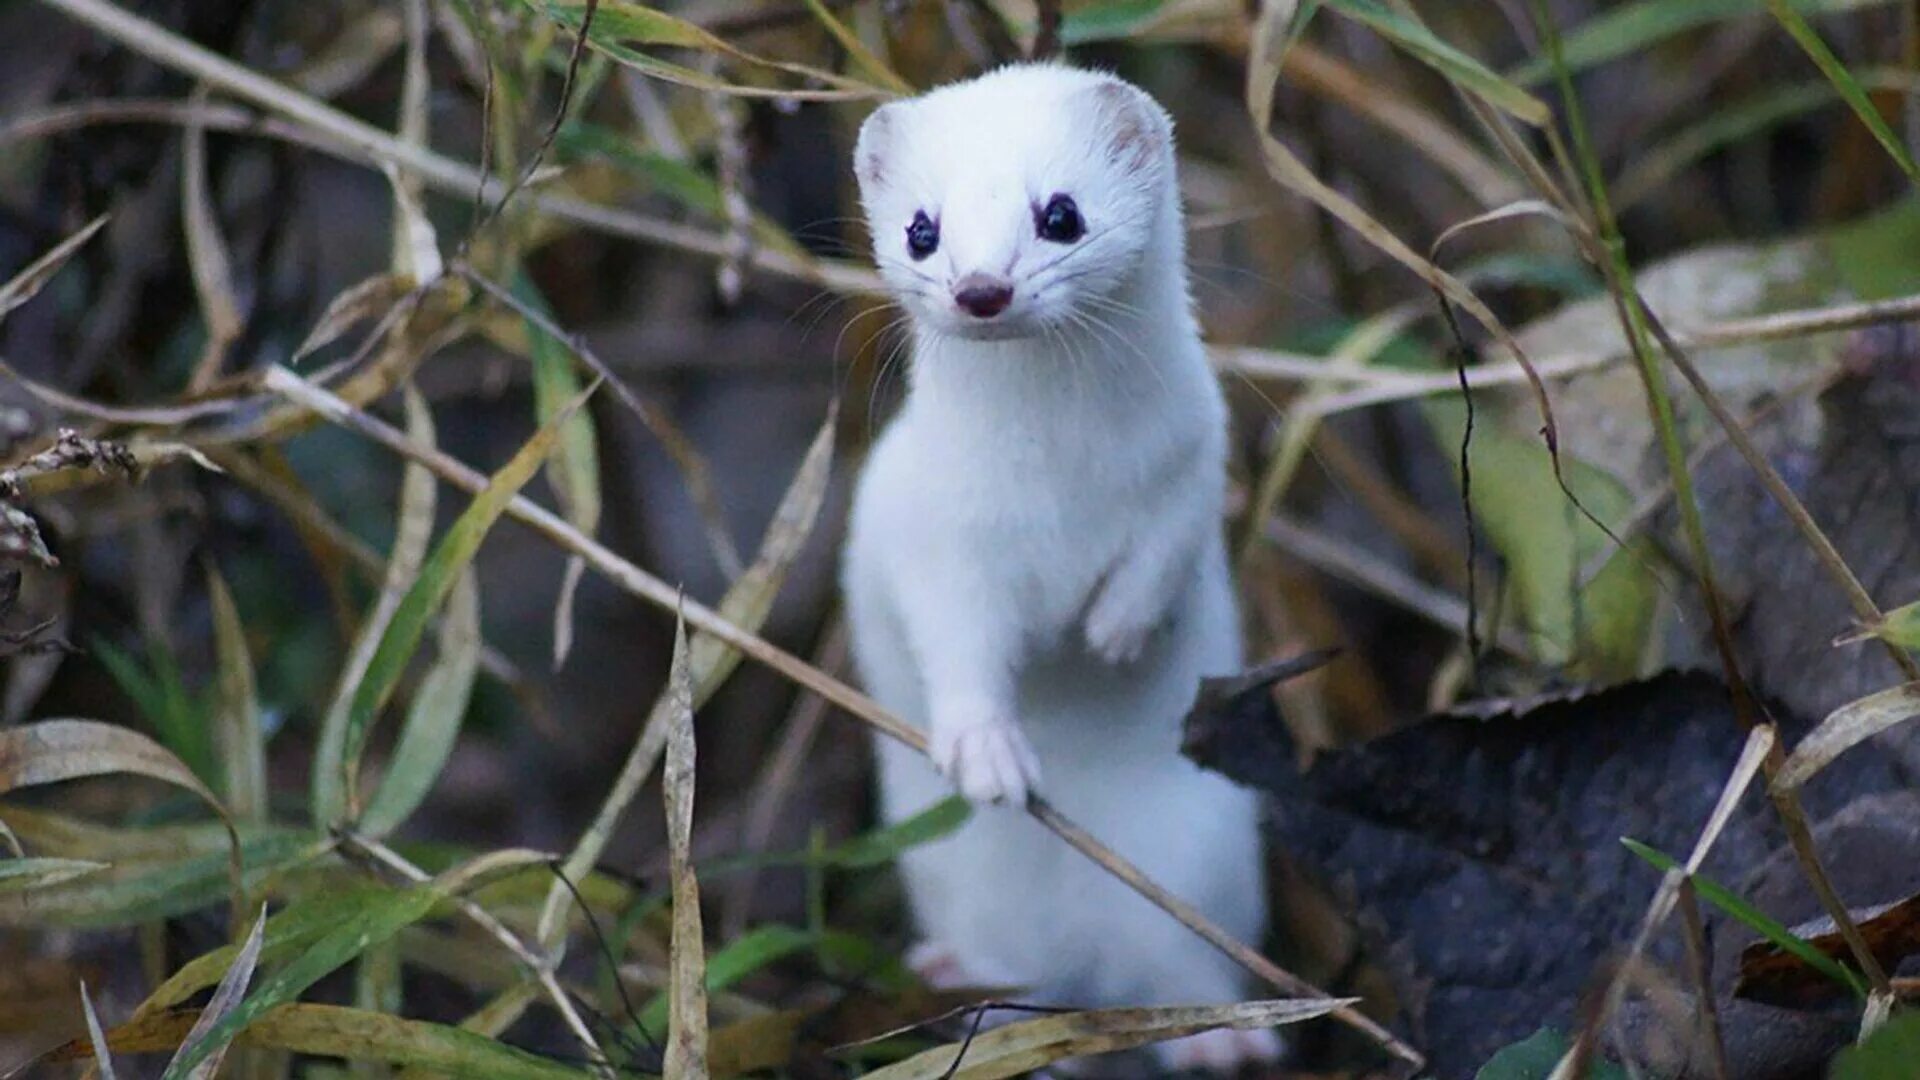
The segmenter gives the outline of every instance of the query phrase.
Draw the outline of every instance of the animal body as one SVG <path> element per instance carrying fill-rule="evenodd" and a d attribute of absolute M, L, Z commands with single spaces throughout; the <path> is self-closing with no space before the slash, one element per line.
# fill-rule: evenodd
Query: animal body
<path fill-rule="evenodd" d="M 1088 1006 L 1210 1004 L 1244 997 L 1236 965 L 1052 836 L 1021 810 L 1034 790 L 1243 940 L 1258 940 L 1265 918 L 1256 797 L 1179 755 L 1179 724 L 1202 678 L 1239 671 L 1243 647 L 1222 530 L 1226 443 L 1226 408 L 1191 309 L 1170 117 L 1146 93 L 1113 76 L 1055 65 L 1015 65 L 876 110 L 860 130 L 854 166 L 881 276 L 909 317 L 913 353 L 909 397 L 871 451 L 857 488 L 843 570 L 855 665 L 871 694 L 928 733 L 932 762 L 884 738 L 878 744 L 880 807 L 893 822 L 960 790 L 977 808 L 959 833 L 906 854 L 901 868 L 920 935 L 915 964 L 935 982 L 1020 985 L 1039 1001 Z M 1158 1046 L 1163 1066 L 1229 1068 L 1279 1052 L 1272 1031 L 1215 1031 Z"/>

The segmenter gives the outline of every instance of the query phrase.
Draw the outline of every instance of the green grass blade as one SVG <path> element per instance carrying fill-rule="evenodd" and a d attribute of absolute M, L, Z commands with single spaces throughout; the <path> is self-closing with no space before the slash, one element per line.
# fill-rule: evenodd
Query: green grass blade
<path fill-rule="evenodd" d="M 1460 88 L 1474 94 L 1492 105 L 1533 126 L 1545 126 L 1552 117 L 1547 105 L 1521 87 L 1435 35 L 1423 25 L 1375 0 L 1324 0 L 1324 6 L 1366 26 L 1392 41 L 1418 60 L 1434 69 Z"/>
<path fill-rule="evenodd" d="M 1865 90 L 1800 13 L 1784 0 L 1768 0 L 1768 8 L 1834 86 L 1881 145 L 1916 187 L 1920 187 L 1920 168 L 1899 136 L 1895 134 L 1882 117 Z"/>
<path fill-rule="evenodd" d="M 1691 881 L 1701 897 L 1761 935 L 1768 941 L 1798 958 L 1814 969 L 1843 985 L 1863 999 L 1867 994 L 1866 985 L 1857 974 L 1797 936 L 1788 928 L 1752 906 L 1730 890 L 1705 875 L 1694 874 Z M 1681 865 L 1668 855 L 1630 838 L 1622 838 L 1621 843 L 1639 857 L 1663 871 L 1678 869 Z"/>
<path fill-rule="evenodd" d="M 1619 5 L 1589 19 L 1563 37 L 1563 62 L 1572 73 L 1646 50 L 1674 36 L 1699 27 L 1761 13 L 1767 0 L 1639 0 Z M 1792 0 L 1795 10 L 1818 14 L 1887 5 L 1892 0 Z M 1543 56 L 1529 61 L 1508 74 L 1511 80 L 1523 86 L 1535 86 L 1555 76 L 1551 60 Z"/>
<path fill-rule="evenodd" d="M 479 668 L 481 644 L 480 605 L 477 580 L 470 567 L 459 577 L 446 605 L 438 641 L 437 658 L 414 693 L 383 777 L 360 823 L 365 834 L 381 838 L 401 826 L 425 800 L 450 756 L 470 702 Z"/>
<path fill-rule="evenodd" d="M 266 821 L 268 794 L 264 737 L 251 657 L 242 622 L 230 590 L 216 568 L 210 562 L 207 567 L 207 585 L 213 620 L 217 671 L 212 713 L 214 737 L 221 768 L 222 792 L 236 821 Z"/>
<path fill-rule="evenodd" d="M 239 1006 L 208 1029 L 200 1043 L 186 1049 L 170 1063 L 161 1080 L 183 1080 L 217 1046 L 224 1045 L 269 1009 L 292 1002 L 318 981 L 351 961 L 372 945 L 387 940 L 404 928 L 425 917 L 444 894 L 432 882 L 391 893 L 382 902 L 334 921 L 329 928 L 253 991 Z"/>
<path fill-rule="evenodd" d="M 483 540 L 509 504 L 558 445 L 566 424 L 600 384 L 597 380 L 542 426 L 496 474 L 455 522 L 421 568 L 421 572 L 400 603 L 356 691 L 348 718 L 342 764 L 349 807 L 356 807 L 358 766 L 373 716 L 385 702 L 416 651 L 429 621 L 445 602 L 459 576 L 471 562 Z"/>

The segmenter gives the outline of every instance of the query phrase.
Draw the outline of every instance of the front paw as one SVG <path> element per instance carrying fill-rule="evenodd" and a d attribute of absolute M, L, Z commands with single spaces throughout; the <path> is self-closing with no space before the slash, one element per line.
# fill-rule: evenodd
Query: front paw
<path fill-rule="evenodd" d="M 1240 1030 L 1221 1028 L 1155 1045 L 1156 1053 L 1163 1067 L 1170 1072 L 1189 1072 L 1202 1071 L 1219 1076 L 1231 1076 L 1248 1066 L 1273 1063 L 1283 1055 L 1285 1045 L 1278 1032 L 1268 1029 Z"/>
<path fill-rule="evenodd" d="M 1098 595 L 1088 611 L 1084 626 L 1086 642 L 1091 652 L 1104 662 L 1115 665 L 1129 663 L 1138 659 L 1165 614 L 1160 606 L 1142 602 L 1139 598 L 1128 598 L 1110 587 Z"/>
<path fill-rule="evenodd" d="M 929 749 L 934 765 L 974 804 L 996 804 L 1025 805 L 1029 792 L 1039 781 L 1039 761 L 1026 736 L 1013 721 L 1002 719 L 978 719 L 962 723 L 934 724 Z"/>

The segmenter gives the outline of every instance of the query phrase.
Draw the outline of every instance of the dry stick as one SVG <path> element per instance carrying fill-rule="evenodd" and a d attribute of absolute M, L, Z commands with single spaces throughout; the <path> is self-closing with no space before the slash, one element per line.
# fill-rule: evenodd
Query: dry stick
<path fill-rule="evenodd" d="M 451 895 L 451 902 L 477 926 L 501 944 L 535 976 L 576 1038 L 586 1050 L 595 1073 L 611 1080 L 615 1075 L 609 1059 L 590 1031 L 552 969 L 509 928 L 477 903 L 463 896 Z M 430 875 L 378 841 L 342 829 L 337 835 L 342 844 L 387 867 L 416 883 L 432 881 Z"/>
<path fill-rule="evenodd" d="M 1694 390 L 1740 454 L 1759 477 L 1777 506 L 1788 516 L 1827 573 L 1844 592 L 1857 617 L 1872 625 L 1883 615 L 1874 600 L 1823 531 L 1764 454 L 1754 444 L 1737 417 L 1733 415 L 1643 299 L 1636 295 L 1635 299 L 1652 333 L 1674 366 Z M 1920 666 L 1905 649 L 1882 638 L 1882 644 L 1908 681 L 1920 680 Z"/>
<path fill-rule="evenodd" d="M 1326 396 L 1316 407 L 1325 416 L 1363 407 L 1450 392 L 1458 388 L 1455 372 L 1424 374 L 1378 371 L 1333 371 L 1325 360 L 1243 347 L 1214 346 L 1211 358 L 1219 369 L 1259 378 L 1356 383 L 1357 387 Z M 1673 335 L 1676 342 L 1686 349 L 1708 349 L 1781 340 L 1892 323 L 1920 320 L 1920 294 L 1885 300 L 1842 304 L 1711 323 Z M 1608 367 L 1632 357 L 1630 349 L 1624 345 L 1599 353 L 1549 354 L 1535 360 L 1535 369 L 1544 380 L 1560 379 Z M 1475 388 L 1523 382 L 1528 376 L 1517 365 L 1503 364 L 1478 366 L 1471 370 Z"/>
<path fill-rule="evenodd" d="M 1730 1080 L 1718 1011 L 1710 976 L 1710 960 L 1695 888 L 1689 877 L 1681 883 L 1678 898 L 1678 906 L 1683 918 L 1688 966 L 1699 1006 L 1700 1038 L 1706 1042 L 1711 1056 L 1715 1080 Z"/>
<path fill-rule="evenodd" d="M 830 701 L 877 730 L 918 751 L 926 753 L 924 733 L 898 719 L 868 697 L 756 635 L 746 631 L 583 534 L 563 518 L 520 494 L 509 502 L 505 513 L 571 554 L 577 555 L 618 587 L 665 610 L 682 610 L 687 623 Z M 1272 963 L 1164 888 L 1042 800 L 1034 797 L 1027 806 L 1030 813 L 1064 840 L 1257 976 L 1288 993 L 1327 998 L 1331 996 Z M 399 431 L 278 365 L 266 370 L 264 386 L 332 422 L 355 431 L 394 452 L 429 469 L 444 482 L 471 494 L 485 489 L 486 477 L 440 450 L 417 445 Z M 1347 1005 L 1330 1013 L 1416 1068 L 1424 1065 L 1424 1057 L 1377 1022 Z"/>
<path fill-rule="evenodd" d="M 1468 604 L 1452 593 L 1433 587 L 1402 570 L 1361 550 L 1348 540 L 1327 535 L 1276 513 L 1266 523 L 1264 539 L 1279 549 L 1331 575 L 1401 605 L 1450 632 L 1459 632 L 1468 620 Z M 1496 637 L 1496 646 L 1523 661 L 1532 657 L 1521 635 L 1509 627 Z"/>
<path fill-rule="evenodd" d="M 507 183 L 476 168 L 401 139 L 204 48 L 148 20 L 132 14 L 104 0 L 40 0 L 45 4 L 92 28 L 144 56 L 310 128 L 374 161 L 387 162 L 416 173 L 436 187 L 467 197 L 477 189 L 494 198 L 507 189 Z M 728 255 L 726 239 L 695 227 L 664 221 L 576 198 L 529 192 L 526 201 L 540 212 L 586 227 L 717 259 Z M 878 277 L 864 268 L 832 261 L 801 258 L 762 248 L 752 254 L 751 261 L 759 269 L 834 290 L 855 293 L 878 293 Z"/>

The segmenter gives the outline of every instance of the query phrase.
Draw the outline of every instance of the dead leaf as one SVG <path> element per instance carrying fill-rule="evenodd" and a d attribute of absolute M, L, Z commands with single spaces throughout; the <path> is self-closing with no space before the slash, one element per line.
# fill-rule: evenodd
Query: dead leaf
<path fill-rule="evenodd" d="M 695 739 L 693 729 L 694 692 L 684 620 L 677 622 L 671 677 L 669 714 L 663 775 L 663 794 L 667 817 L 672 903 L 671 975 L 669 993 L 670 1011 L 663 1075 L 668 1080 L 703 1080 L 708 1074 L 708 1030 L 705 951 L 699 900 L 699 886 L 692 862 L 691 839 L 694 797 Z"/>

